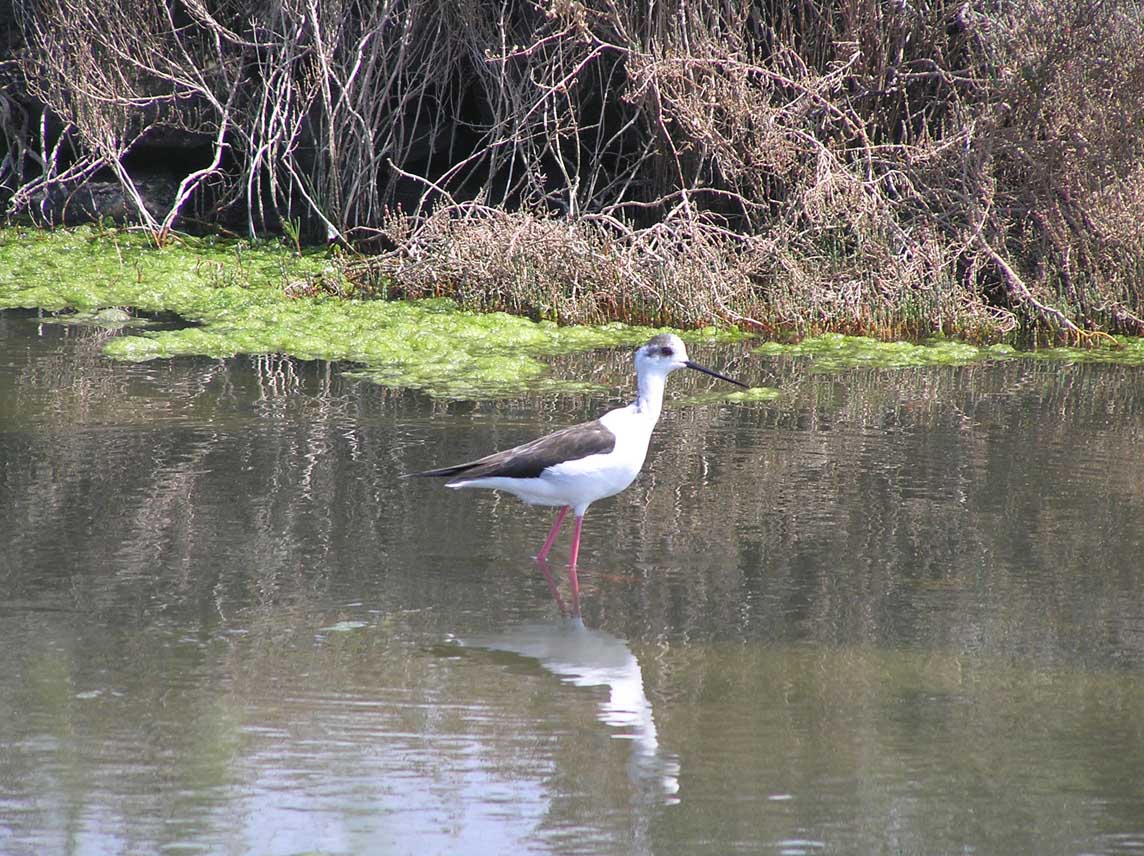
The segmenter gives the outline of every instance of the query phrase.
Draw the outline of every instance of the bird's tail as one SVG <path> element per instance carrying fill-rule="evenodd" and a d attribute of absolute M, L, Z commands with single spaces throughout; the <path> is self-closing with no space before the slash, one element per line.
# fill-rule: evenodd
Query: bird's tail
<path fill-rule="evenodd" d="M 462 475 L 468 471 L 473 465 L 466 463 L 447 467 L 418 472 L 406 474 L 401 477 L 405 479 L 425 477 L 453 477 Z"/>

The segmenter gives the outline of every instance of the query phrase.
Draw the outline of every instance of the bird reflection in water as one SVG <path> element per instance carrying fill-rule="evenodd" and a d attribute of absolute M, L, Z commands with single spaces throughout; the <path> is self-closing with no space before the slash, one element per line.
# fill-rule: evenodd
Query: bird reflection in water
<path fill-rule="evenodd" d="M 465 648 L 509 653 L 536 661 L 542 668 L 575 687 L 608 687 L 608 698 L 600 703 L 597 716 L 602 723 L 616 730 L 615 737 L 633 741 L 629 769 L 634 782 L 654 782 L 661 798 L 670 803 L 677 802 L 679 765 L 676 756 L 661 751 L 651 704 L 645 692 L 639 661 L 623 640 L 606 632 L 585 627 L 576 609 L 571 616 L 549 623 L 524 624 L 499 633 L 456 640 Z M 554 597 L 566 616 L 567 611 L 551 576 L 542 564 Z"/>
<path fill-rule="evenodd" d="M 572 605 L 570 610 L 560 593 L 556 579 L 546 560 L 535 558 L 534 560 L 539 568 L 547 584 L 550 593 L 562 616 L 573 620 L 582 624 L 581 617 L 578 587 L 571 587 Z"/>

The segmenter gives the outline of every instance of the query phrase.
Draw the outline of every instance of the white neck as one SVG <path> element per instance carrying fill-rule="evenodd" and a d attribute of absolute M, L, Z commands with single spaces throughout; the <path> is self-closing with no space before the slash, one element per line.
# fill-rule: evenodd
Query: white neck
<path fill-rule="evenodd" d="M 661 411 L 666 379 L 666 375 L 655 372 L 647 372 L 638 376 L 638 395 L 635 405 L 635 410 L 640 414 L 647 417 L 653 422 L 657 421 Z"/>

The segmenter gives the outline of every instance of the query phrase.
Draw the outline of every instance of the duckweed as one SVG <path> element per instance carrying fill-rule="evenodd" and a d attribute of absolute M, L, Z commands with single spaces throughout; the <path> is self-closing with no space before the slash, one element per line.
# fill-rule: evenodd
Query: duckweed
<path fill-rule="evenodd" d="M 1022 357 L 1065 362 L 1101 362 L 1134 365 L 1144 365 L 1144 340 L 1119 336 L 1107 346 L 1088 349 L 1074 348 L 1055 348 L 1024 352 L 1006 344 L 978 346 L 954 340 L 935 338 L 917 344 L 908 342 L 884 342 L 868 337 L 833 334 L 822 334 L 791 345 L 768 341 L 752 351 L 757 355 L 804 357 L 813 360 L 813 370 L 827 372 L 858 367 L 894 369 L 924 366 L 955 366 Z"/>
<path fill-rule="evenodd" d="M 734 403 L 744 403 L 776 400 L 781 394 L 781 390 L 771 387 L 752 387 L 745 390 L 738 390 L 726 391 L 716 390 L 674 398 L 671 402 L 671 407 L 696 406 L 727 402 Z"/>
<path fill-rule="evenodd" d="M 1028 355 L 1034 359 L 1047 360 L 1055 360 L 1067 363 L 1113 363 L 1134 366 L 1144 366 L 1144 339 L 1118 336 L 1114 338 L 1119 347 L 1083 348 L 1065 347 L 1048 349 L 1032 352 Z"/>
<path fill-rule="evenodd" d="M 298 257 L 279 244 L 187 238 L 181 245 L 156 249 L 144 236 L 91 228 L 51 232 L 12 228 L 0 232 L 0 308 L 43 308 L 67 323 L 123 324 L 130 315 L 123 308 L 175 314 L 189 323 L 177 329 L 144 329 L 110 339 L 104 348 L 108 357 L 132 362 L 197 354 L 222 358 L 240 354 L 283 353 L 297 358 L 349 361 L 360 365 L 351 373 L 388 385 L 421 389 L 435 396 L 467 398 L 504 396 L 527 390 L 593 391 L 593 385 L 549 378 L 542 357 L 594 348 L 639 344 L 658 331 L 615 323 L 594 327 L 563 327 L 500 313 L 480 314 L 459 310 L 450 299 L 397 302 L 353 299 L 329 294 L 293 297 L 284 284 L 318 278 L 339 295 L 349 292 L 335 265 L 323 251 Z M 709 329 L 687 334 L 690 341 L 742 338 L 741 332 Z"/>

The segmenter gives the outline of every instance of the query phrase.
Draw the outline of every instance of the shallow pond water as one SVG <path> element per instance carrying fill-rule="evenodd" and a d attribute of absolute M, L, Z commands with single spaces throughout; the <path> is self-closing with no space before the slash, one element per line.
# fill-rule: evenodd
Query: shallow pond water
<path fill-rule="evenodd" d="M 103 356 L 110 329 L 40 324 L 33 312 L 0 312 L 0 648 L 0 851 L 6 854 L 587 853 L 599 854 L 858 853 L 1144 853 L 1144 387 L 1136 367 L 1002 360 L 967 365 L 818 371 L 800 355 L 752 353 L 748 344 L 695 348 L 696 360 L 781 392 L 774 400 L 708 402 L 708 380 L 675 376 L 645 471 L 629 491 L 588 511 L 582 552 L 583 628 L 563 619 L 544 574 L 565 599 L 566 535 L 545 570 L 530 560 L 549 526 L 549 513 L 491 493 L 460 494 L 400 474 L 473 456 L 600 413 L 632 389 L 627 349 L 551 358 L 551 377 L 588 380 L 588 390 L 465 403 L 388 389 L 332 363 L 257 356 L 116 363 Z"/>

